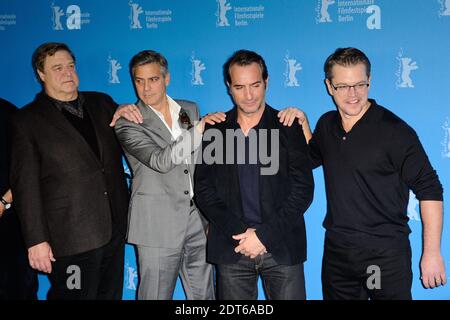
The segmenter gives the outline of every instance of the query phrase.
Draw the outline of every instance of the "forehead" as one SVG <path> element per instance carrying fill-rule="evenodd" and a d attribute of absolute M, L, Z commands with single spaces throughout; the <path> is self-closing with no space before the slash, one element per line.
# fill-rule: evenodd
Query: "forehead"
<path fill-rule="evenodd" d="M 148 78 L 156 76 L 161 76 L 162 74 L 161 68 L 159 64 L 157 63 L 147 63 L 149 64 L 140 65 L 135 67 L 135 69 L 134 73 L 135 77 L 144 78 Z"/>
<path fill-rule="evenodd" d="M 47 55 L 44 60 L 44 67 L 47 66 L 51 67 L 58 64 L 69 63 L 73 62 L 73 59 L 69 52 L 68 52 L 64 50 L 61 50 L 56 52 L 52 55 Z"/>
<path fill-rule="evenodd" d="M 340 82 L 347 83 L 363 81 L 367 80 L 366 66 L 362 63 L 357 63 L 359 64 L 353 65 L 343 66 L 338 64 L 334 65 L 332 69 L 333 80 L 336 82 Z"/>
<path fill-rule="evenodd" d="M 248 65 L 242 66 L 235 64 L 230 67 L 230 77 L 233 84 L 240 84 L 253 83 L 257 81 L 262 81 L 262 72 L 261 68 L 259 64 L 255 62 Z"/>

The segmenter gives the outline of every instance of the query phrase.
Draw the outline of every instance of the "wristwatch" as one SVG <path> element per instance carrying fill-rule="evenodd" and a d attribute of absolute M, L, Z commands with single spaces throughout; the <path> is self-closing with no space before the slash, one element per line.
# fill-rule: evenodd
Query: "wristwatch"
<path fill-rule="evenodd" d="M 11 207 L 11 203 L 7 202 L 2 196 L 1 200 L 0 200 L 3 205 L 4 205 L 6 210 L 10 208 Z"/>

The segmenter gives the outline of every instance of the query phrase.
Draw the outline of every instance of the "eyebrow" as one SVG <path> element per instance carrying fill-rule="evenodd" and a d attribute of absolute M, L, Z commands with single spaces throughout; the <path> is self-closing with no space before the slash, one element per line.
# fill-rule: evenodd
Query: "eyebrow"
<path fill-rule="evenodd" d="M 147 78 L 135 76 L 134 79 L 137 80 L 143 80 L 150 79 L 161 78 L 161 76 L 152 76 Z"/>
<path fill-rule="evenodd" d="M 259 80 L 253 83 L 249 84 L 251 86 L 253 85 L 263 83 L 261 82 L 263 81 Z M 246 85 L 240 84 L 233 84 L 233 87 L 240 86 L 244 86 Z"/>
<path fill-rule="evenodd" d="M 61 63 L 57 64 L 56 64 L 50 67 L 52 69 L 53 69 L 63 66 L 63 64 Z M 69 61 L 71 62 L 67 63 L 67 65 L 73 65 L 76 63 L 73 61 Z"/>
<path fill-rule="evenodd" d="M 353 85 L 363 84 L 364 83 L 368 83 L 368 80 L 362 80 L 357 82 Z M 335 86 L 340 85 L 352 86 L 350 84 L 346 83 L 334 83 Z"/>
<path fill-rule="evenodd" d="M 61 64 L 57 64 L 52 66 L 51 65 L 51 69 L 54 69 L 59 67 L 63 65 Z"/>

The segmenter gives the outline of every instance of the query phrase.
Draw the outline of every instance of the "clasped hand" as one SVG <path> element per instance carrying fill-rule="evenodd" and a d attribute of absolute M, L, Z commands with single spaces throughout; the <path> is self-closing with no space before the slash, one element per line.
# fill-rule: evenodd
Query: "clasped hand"
<path fill-rule="evenodd" d="M 232 236 L 233 239 L 239 241 L 239 245 L 235 249 L 235 253 L 240 253 L 253 259 L 257 257 L 258 255 L 262 255 L 267 252 L 266 248 L 261 242 L 257 236 L 254 228 L 248 228 L 244 233 Z"/>

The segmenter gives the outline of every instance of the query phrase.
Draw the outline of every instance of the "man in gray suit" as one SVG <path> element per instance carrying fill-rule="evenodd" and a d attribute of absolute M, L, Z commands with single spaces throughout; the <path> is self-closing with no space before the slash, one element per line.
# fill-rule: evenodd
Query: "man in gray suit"
<path fill-rule="evenodd" d="M 170 80 L 167 60 L 159 53 L 149 50 L 145 50 L 135 55 L 130 62 L 130 70 L 139 100 L 137 106 L 143 117 L 143 123 L 138 124 L 122 119 L 118 119 L 115 129 L 132 169 L 133 175 L 128 234 L 128 242 L 137 245 L 140 281 L 137 299 L 166 300 L 172 298 L 178 275 L 181 276 L 187 299 L 214 299 L 214 292 L 212 268 L 206 261 L 206 221 L 200 214 L 193 200 L 193 179 L 195 160 L 202 138 L 205 121 L 209 123 L 224 120 L 224 114 L 209 115 L 200 120 L 198 107 L 195 103 L 183 100 L 174 100 L 165 93 Z"/>

